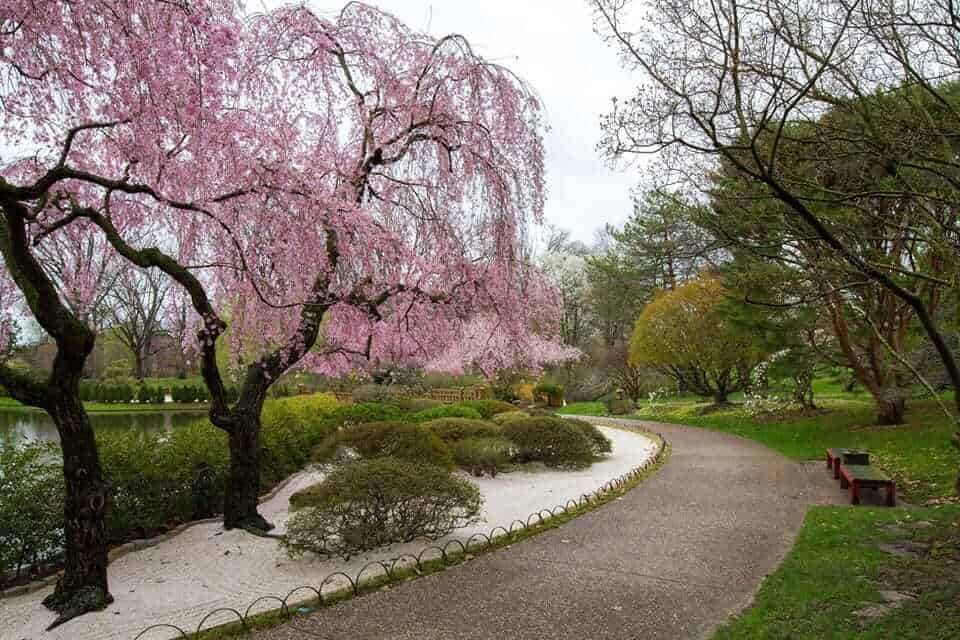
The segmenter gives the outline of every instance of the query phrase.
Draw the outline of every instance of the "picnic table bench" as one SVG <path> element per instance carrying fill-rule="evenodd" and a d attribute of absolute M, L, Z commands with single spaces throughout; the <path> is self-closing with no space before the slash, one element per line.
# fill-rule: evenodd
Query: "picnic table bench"
<path fill-rule="evenodd" d="M 851 464 L 840 464 L 840 474 L 841 488 L 850 490 L 851 504 L 856 505 L 860 503 L 860 488 L 886 488 L 886 505 L 892 507 L 896 505 L 896 485 L 892 479 L 874 466 Z"/>
<path fill-rule="evenodd" d="M 845 460 L 847 464 L 869 465 L 869 453 L 865 451 L 857 449 L 839 448 L 828 448 L 826 451 L 826 462 L 827 468 L 833 472 L 834 479 L 840 479 L 840 466 Z"/>

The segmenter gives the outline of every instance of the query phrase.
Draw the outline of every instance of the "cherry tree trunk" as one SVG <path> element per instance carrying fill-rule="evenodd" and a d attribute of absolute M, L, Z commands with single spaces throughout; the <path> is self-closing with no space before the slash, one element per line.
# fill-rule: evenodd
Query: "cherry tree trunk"
<path fill-rule="evenodd" d="M 57 583 L 55 591 L 44 600 L 44 605 L 62 615 L 50 626 L 55 626 L 88 611 L 100 610 L 113 601 L 108 586 L 107 572 L 108 556 L 108 542 L 105 519 L 109 503 L 108 487 L 103 477 L 93 430 L 78 394 L 63 390 L 49 411 L 60 435 L 65 485 L 64 530 L 65 540 L 65 561 L 64 574 Z"/>
<path fill-rule="evenodd" d="M 273 527 L 258 512 L 260 490 L 261 442 L 260 438 L 261 426 L 259 411 L 235 412 L 233 426 L 229 433 L 230 464 L 229 475 L 226 487 L 224 507 L 224 525 L 226 529 L 240 528 L 267 531 Z"/>

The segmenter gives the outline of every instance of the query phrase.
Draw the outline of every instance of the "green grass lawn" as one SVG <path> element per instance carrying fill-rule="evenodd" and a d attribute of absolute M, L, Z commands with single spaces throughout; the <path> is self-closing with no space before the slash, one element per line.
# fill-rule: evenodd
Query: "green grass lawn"
<path fill-rule="evenodd" d="M 960 638 L 960 505 L 950 505 L 906 510 L 835 507 L 812 508 L 794 547 L 780 568 L 765 580 L 752 606 L 741 615 L 734 617 L 714 635 L 714 640 L 795 640 L 813 638 L 877 640 L 937 639 Z M 912 596 L 894 609 L 875 608 L 876 618 L 862 614 L 885 603 L 880 591 L 898 592 Z M 880 543 L 914 542 L 917 556 L 899 557 L 880 549 Z"/>

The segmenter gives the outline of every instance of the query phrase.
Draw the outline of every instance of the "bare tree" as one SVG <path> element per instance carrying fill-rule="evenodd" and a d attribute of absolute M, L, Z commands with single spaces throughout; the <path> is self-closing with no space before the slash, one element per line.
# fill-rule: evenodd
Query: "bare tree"
<path fill-rule="evenodd" d="M 157 339 L 165 333 L 161 323 L 165 302 L 170 286 L 169 281 L 158 270 L 125 270 L 118 279 L 110 297 L 111 328 L 118 339 L 130 352 L 133 360 L 132 376 L 140 381 L 151 373 L 152 358 L 160 352 Z"/>
<path fill-rule="evenodd" d="M 877 261 L 843 241 L 843 218 L 824 216 L 824 212 L 864 218 L 879 233 L 906 224 L 925 252 L 955 258 L 960 194 L 960 164 L 956 133 L 960 128 L 955 79 L 960 68 L 960 17 L 953 2 L 897 0 L 699 0 L 692 2 L 672 0 L 592 0 L 599 29 L 620 52 L 626 65 L 641 75 L 640 87 L 630 99 L 619 102 L 605 121 L 604 148 L 613 155 L 658 152 L 670 177 L 697 186 L 723 161 L 744 178 L 764 186 L 767 197 L 783 204 L 823 249 L 909 306 L 939 355 L 953 387 L 960 390 L 960 369 L 927 302 L 910 283 L 920 280 L 945 289 L 952 286 L 953 278 L 927 272 L 928 261 L 897 263 Z M 875 168 L 882 177 L 865 192 L 849 191 L 833 179 L 831 158 L 820 158 L 819 171 L 795 173 L 781 155 L 790 146 L 808 149 L 807 158 L 817 162 L 816 150 L 830 146 Z M 892 196 L 914 202 L 910 217 L 874 204 Z M 831 127 L 812 127 L 830 112 L 842 114 Z M 960 396 L 955 396 L 955 408 L 960 412 Z"/>

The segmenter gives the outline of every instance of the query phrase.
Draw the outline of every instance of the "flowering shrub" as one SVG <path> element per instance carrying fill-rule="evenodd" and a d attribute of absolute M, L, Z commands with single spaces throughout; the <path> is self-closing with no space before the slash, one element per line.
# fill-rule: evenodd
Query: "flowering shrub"
<path fill-rule="evenodd" d="M 744 394 L 743 408 L 746 414 L 753 417 L 776 415 L 776 416 L 785 415 L 801 407 L 791 399 L 782 397 L 777 395 L 762 395 L 755 393 L 748 392 Z"/>

